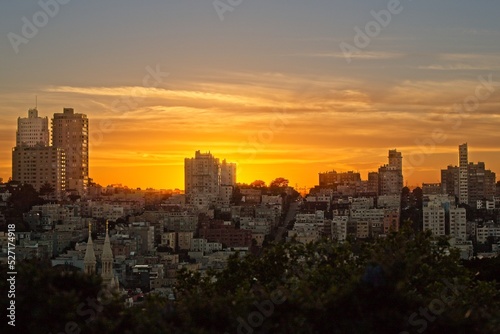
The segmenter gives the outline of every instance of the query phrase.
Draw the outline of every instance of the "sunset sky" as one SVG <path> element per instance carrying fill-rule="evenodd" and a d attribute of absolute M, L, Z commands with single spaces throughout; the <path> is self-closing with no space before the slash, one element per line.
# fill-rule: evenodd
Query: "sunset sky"
<path fill-rule="evenodd" d="M 308 0 L 244 0 L 219 16 L 212 0 L 78 1 L 59 0 L 64 3 L 29 38 L 23 37 L 23 24 L 45 18 L 37 1 L 3 1 L 0 12 L 0 176 L 7 180 L 11 175 L 11 150 L 14 145 L 17 117 L 26 117 L 37 96 L 39 115 L 48 117 L 68 106 L 88 115 L 90 122 L 90 177 L 102 185 L 120 183 L 133 187 L 184 188 L 183 165 L 185 157 L 193 157 L 196 150 L 209 151 L 219 158 L 238 163 L 238 182 L 247 182 L 260 179 L 268 182 L 279 176 L 287 177 L 293 186 L 317 185 L 318 171 L 360 171 L 363 179 L 387 161 L 388 150 L 396 148 L 403 153 L 405 183 L 411 186 L 440 181 L 439 170 L 450 164 L 458 164 L 458 144 L 469 142 L 469 161 L 484 161 L 489 169 L 500 174 L 500 2 L 483 0 L 402 0 L 398 10 L 379 31 L 370 31 L 369 44 L 358 48 L 348 63 L 340 44 L 355 46 L 356 26 L 364 32 L 366 24 L 375 22 L 371 12 L 385 10 L 393 0 Z M 14 34 L 26 39 L 15 48 L 11 41 Z M 458 114 L 454 105 L 464 106 L 470 110 Z"/>

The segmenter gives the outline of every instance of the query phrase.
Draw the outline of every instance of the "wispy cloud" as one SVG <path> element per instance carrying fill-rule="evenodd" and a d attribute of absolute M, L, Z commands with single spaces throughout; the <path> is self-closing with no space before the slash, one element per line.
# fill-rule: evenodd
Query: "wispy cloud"
<path fill-rule="evenodd" d="M 349 57 L 353 59 L 370 60 L 379 60 L 400 58 L 406 55 L 403 53 L 397 52 L 375 51 L 367 51 L 363 50 L 362 52 L 350 54 Z M 289 56 L 305 57 L 322 58 L 340 58 L 345 59 L 345 55 L 341 52 L 327 52 L 323 53 L 304 53 L 290 54 Z"/>

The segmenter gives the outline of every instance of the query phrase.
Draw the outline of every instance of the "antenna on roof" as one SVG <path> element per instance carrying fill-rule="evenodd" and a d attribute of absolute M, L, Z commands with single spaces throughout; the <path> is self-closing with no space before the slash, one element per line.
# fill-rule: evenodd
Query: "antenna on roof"
<path fill-rule="evenodd" d="M 35 97 L 35 109 L 37 109 L 37 94 Z"/>

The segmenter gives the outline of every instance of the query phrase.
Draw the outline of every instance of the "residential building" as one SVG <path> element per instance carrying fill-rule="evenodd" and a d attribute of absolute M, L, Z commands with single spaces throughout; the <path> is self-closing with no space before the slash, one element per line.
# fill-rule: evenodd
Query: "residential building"
<path fill-rule="evenodd" d="M 27 146 L 27 147 L 42 146 L 49 146 L 50 136 L 49 137 L 48 117 L 43 118 L 38 116 L 38 111 L 35 107 L 34 109 L 28 109 L 28 118 L 23 118 L 19 117 L 17 122 L 16 143 L 16 147 Z"/>
<path fill-rule="evenodd" d="M 334 216 L 331 225 L 331 236 L 332 240 L 339 242 L 343 242 L 346 240 L 347 236 L 347 225 L 349 218 L 348 216 Z"/>
<path fill-rule="evenodd" d="M 433 235 L 438 236 L 445 236 L 445 210 L 441 206 L 437 206 L 431 205 L 433 206 L 428 206 L 423 208 L 423 230 L 428 230 L 432 231 Z"/>
<path fill-rule="evenodd" d="M 476 207 L 478 202 L 484 200 L 493 201 L 496 191 L 496 174 L 490 170 L 486 169 L 484 162 L 473 163 L 468 161 L 468 148 L 466 143 L 459 146 L 459 167 L 448 166 L 446 170 L 441 170 L 441 188 L 442 192 L 450 195 L 457 196 L 460 204 L 467 204 L 472 207 Z"/>
<path fill-rule="evenodd" d="M 395 232 L 399 231 L 400 211 L 398 207 L 397 209 L 387 210 L 386 209 L 384 213 L 383 224 L 383 230 L 384 234 L 386 234 L 390 232 Z"/>
<path fill-rule="evenodd" d="M 490 170 L 486 170 L 484 162 L 478 162 L 477 164 L 469 163 L 468 168 L 468 205 L 474 207 L 477 202 L 483 200 L 483 199 L 492 201 L 495 195 L 496 187 L 496 174 Z"/>
<path fill-rule="evenodd" d="M 423 183 L 422 185 L 422 189 L 423 195 L 435 195 L 442 194 L 442 187 L 441 183 Z"/>
<path fill-rule="evenodd" d="M 379 194 L 379 176 L 378 172 L 369 172 L 368 175 L 368 184 L 367 191 L 371 193 Z"/>
<path fill-rule="evenodd" d="M 459 240 L 465 241 L 467 239 L 466 226 L 467 221 L 466 216 L 466 208 L 461 208 L 455 207 L 457 208 L 450 208 L 449 213 L 449 217 L 450 231 L 449 235 Z"/>
<path fill-rule="evenodd" d="M 465 144 L 459 145 L 459 177 L 458 196 L 460 204 L 468 204 L 468 148 L 467 143 L 463 143 Z"/>
<path fill-rule="evenodd" d="M 388 160 L 389 164 L 380 167 L 378 172 L 379 178 L 379 195 L 391 195 L 400 194 L 403 187 L 402 160 L 402 154 L 396 150 L 389 150 Z"/>
<path fill-rule="evenodd" d="M 392 195 L 382 195 L 378 196 L 377 201 L 377 207 L 379 208 L 396 209 L 400 208 L 401 202 L 401 194 L 396 194 Z"/>
<path fill-rule="evenodd" d="M 50 184 L 55 191 L 55 196 L 60 196 L 66 189 L 66 156 L 63 149 L 49 146 L 40 146 L 31 147 L 27 146 L 20 146 L 13 148 L 12 155 L 12 174 L 13 180 L 32 185 L 38 192 L 45 183 Z"/>
<path fill-rule="evenodd" d="M 75 113 L 73 108 L 64 108 L 62 113 L 55 113 L 52 122 L 52 145 L 56 148 L 64 149 L 66 157 L 66 190 L 74 191 L 82 196 L 85 195 L 88 184 L 89 168 L 89 146 L 88 119 L 85 114 Z"/>
<path fill-rule="evenodd" d="M 221 167 L 221 182 L 220 184 L 224 186 L 230 186 L 235 187 L 236 185 L 236 163 L 231 163 L 227 162 L 224 158 L 220 167 Z"/>
<path fill-rule="evenodd" d="M 185 192 L 187 196 L 191 196 L 195 194 L 204 194 L 216 196 L 219 194 L 220 178 L 220 168 L 219 159 L 215 158 L 211 153 L 202 153 L 196 150 L 194 158 L 185 158 Z"/>
<path fill-rule="evenodd" d="M 459 166 L 453 166 L 449 165 L 446 169 L 441 170 L 441 193 L 450 195 L 454 196 L 458 195 L 459 191 Z"/>
<path fill-rule="evenodd" d="M 487 222 L 482 225 L 476 225 L 476 232 L 475 230 L 476 241 L 479 243 L 485 243 L 488 241 L 488 237 L 499 238 L 500 238 L 500 226 L 496 225 L 492 222 Z"/>

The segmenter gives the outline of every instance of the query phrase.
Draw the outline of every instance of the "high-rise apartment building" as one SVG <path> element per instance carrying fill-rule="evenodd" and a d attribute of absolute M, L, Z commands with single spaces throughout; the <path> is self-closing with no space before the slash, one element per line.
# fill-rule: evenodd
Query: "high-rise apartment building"
<path fill-rule="evenodd" d="M 402 154 L 396 150 L 389 150 L 389 154 L 388 158 L 389 164 L 380 167 L 378 172 L 379 178 L 379 195 L 391 195 L 400 194 L 403 187 L 402 160 Z"/>
<path fill-rule="evenodd" d="M 38 116 L 38 111 L 35 107 L 35 109 L 28 109 L 28 118 L 23 118 L 19 117 L 17 122 L 16 143 L 16 147 L 25 146 L 29 147 L 40 146 L 49 146 L 49 139 L 50 141 L 48 122 L 48 118 L 46 117 L 43 118 Z"/>
<path fill-rule="evenodd" d="M 12 176 L 13 180 L 32 185 L 38 192 L 46 184 L 51 185 L 54 190 L 54 195 L 58 197 L 62 195 L 66 188 L 66 182 L 65 178 L 66 168 L 66 159 L 64 150 L 49 146 L 49 138 L 48 118 L 38 117 L 38 109 L 29 109 L 27 118 L 18 118 L 18 125 L 16 133 L 16 147 L 13 148 L 12 155 Z"/>
<path fill-rule="evenodd" d="M 202 207 L 206 207 L 211 204 L 220 203 L 228 206 L 230 197 L 233 188 L 236 184 L 236 164 L 223 160 L 222 164 L 210 153 L 202 153 L 196 150 L 194 158 L 186 158 L 184 167 L 185 169 L 185 192 L 188 203 Z"/>
<path fill-rule="evenodd" d="M 475 207 L 478 201 L 485 199 L 491 201 L 495 195 L 496 181 L 496 174 L 490 170 L 486 170 L 484 162 L 478 162 L 477 164 L 469 163 L 468 168 L 468 202 L 469 206 Z"/>
<path fill-rule="evenodd" d="M 445 169 L 441 170 L 441 193 L 446 194 L 453 196 L 458 195 L 459 191 L 459 167 L 450 165 Z"/>
<path fill-rule="evenodd" d="M 457 238 L 457 239 L 465 241 L 467 236 L 466 231 L 466 221 L 467 223 L 466 214 L 466 208 L 450 208 L 449 212 L 450 236 Z"/>
<path fill-rule="evenodd" d="M 48 183 L 53 187 L 56 196 L 60 196 L 66 189 L 66 162 L 64 149 L 48 146 L 38 146 L 32 147 L 20 146 L 14 148 L 12 152 L 12 176 L 14 180 L 29 184 L 39 191 L 44 184 Z"/>
<path fill-rule="evenodd" d="M 89 151 L 88 119 L 86 115 L 77 113 L 71 108 L 64 108 L 62 113 L 55 113 L 52 122 L 52 146 L 64 149 L 66 156 L 66 189 L 70 191 L 76 191 L 81 195 L 85 194 L 88 185 L 89 165 Z"/>
<path fill-rule="evenodd" d="M 468 148 L 467 143 L 463 143 L 465 144 L 459 145 L 459 185 L 458 190 L 459 190 L 458 194 L 459 202 L 460 203 L 468 204 Z"/>
<path fill-rule="evenodd" d="M 402 154 L 395 149 L 393 150 L 389 150 L 388 161 L 389 159 L 389 166 L 394 168 L 397 170 L 402 171 Z"/>
<path fill-rule="evenodd" d="M 234 163 L 229 163 L 228 161 L 227 163 L 225 159 L 222 161 L 221 168 L 221 185 L 226 186 L 232 186 L 232 187 L 236 186 L 236 164 Z"/>
<path fill-rule="evenodd" d="M 484 162 L 479 162 L 476 164 L 472 162 L 468 162 L 468 152 L 467 144 L 459 145 L 459 166 L 448 166 L 446 170 L 441 170 L 441 185 L 443 193 L 450 195 L 457 196 L 460 204 L 467 204 L 472 207 L 476 207 L 478 201 L 487 200 L 492 201 L 495 193 L 496 174 L 490 170 L 486 169 Z"/>
<path fill-rule="evenodd" d="M 379 191 L 379 177 L 378 172 L 369 172 L 368 175 L 368 184 L 367 191 L 371 193 L 374 193 L 378 195 Z"/>
<path fill-rule="evenodd" d="M 220 166 L 219 159 L 215 158 L 211 153 L 202 153 L 196 150 L 194 158 L 185 158 L 185 192 L 188 197 L 198 194 L 217 196 L 219 194 L 220 180 Z"/>

